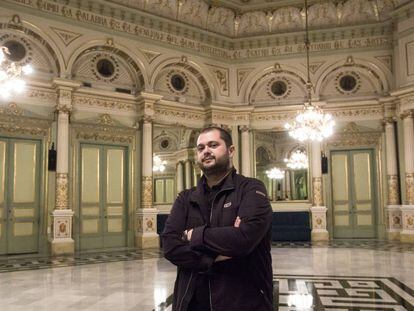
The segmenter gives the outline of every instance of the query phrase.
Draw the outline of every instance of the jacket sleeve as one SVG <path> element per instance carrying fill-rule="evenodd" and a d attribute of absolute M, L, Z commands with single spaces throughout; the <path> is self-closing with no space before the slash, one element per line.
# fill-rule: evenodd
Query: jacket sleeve
<path fill-rule="evenodd" d="M 213 264 L 216 256 L 207 252 L 202 252 L 191 249 L 189 242 L 182 239 L 183 231 L 186 230 L 186 224 L 185 201 L 185 194 L 180 193 L 173 205 L 171 212 L 167 219 L 164 230 L 161 236 L 165 258 L 175 265 L 182 268 L 195 269 L 201 271 L 207 271 Z"/>
<path fill-rule="evenodd" d="M 193 229 L 190 245 L 193 250 L 202 251 L 211 251 L 223 255 L 233 257 L 242 257 L 247 255 L 253 251 L 267 233 L 271 225 L 272 215 L 272 211 L 265 187 L 258 179 L 250 182 L 244 191 L 237 215 L 241 218 L 241 223 L 239 227 L 215 227 L 213 228 L 206 226 L 197 227 Z"/>

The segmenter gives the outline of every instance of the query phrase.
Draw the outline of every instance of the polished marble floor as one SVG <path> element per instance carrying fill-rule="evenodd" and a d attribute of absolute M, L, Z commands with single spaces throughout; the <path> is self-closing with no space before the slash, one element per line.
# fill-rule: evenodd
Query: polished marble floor
<path fill-rule="evenodd" d="M 175 276 L 175 267 L 165 260 L 159 250 L 139 251 L 128 251 L 83 254 L 71 257 L 51 258 L 39 256 L 0 256 L 0 311 L 41 310 L 118 310 L 156 311 L 171 310 L 170 300 Z M 338 241 L 323 243 L 275 243 L 272 249 L 275 291 L 275 309 L 284 310 L 414 310 L 414 245 L 370 240 L 372 241 Z"/>

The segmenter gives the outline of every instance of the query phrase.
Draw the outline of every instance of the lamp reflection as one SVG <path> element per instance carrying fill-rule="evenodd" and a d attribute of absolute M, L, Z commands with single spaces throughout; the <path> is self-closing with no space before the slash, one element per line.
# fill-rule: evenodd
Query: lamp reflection
<path fill-rule="evenodd" d="M 298 294 L 293 294 L 288 296 L 287 303 L 289 307 L 295 307 L 297 311 L 298 310 L 307 310 L 311 308 L 313 304 L 313 296 L 309 294 L 300 294 L 296 293 Z"/>

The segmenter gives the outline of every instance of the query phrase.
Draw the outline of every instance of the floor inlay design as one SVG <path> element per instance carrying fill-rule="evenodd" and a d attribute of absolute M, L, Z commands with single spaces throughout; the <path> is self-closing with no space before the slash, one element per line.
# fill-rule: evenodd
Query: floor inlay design
<path fill-rule="evenodd" d="M 86 253 L 73 256 L 51 257 L 37 257 L 35 256 L 31 257 L 5 256 L 3 259 L 0 255 L 0 273 L 16 271 L 20 271 L 53 268 L 59 267 L 76 266 L 112 262 L 138 260 L 153 258 L 160 258 L 164 256 L 161 249 L 154 249 L 152 250 L 144 250 L 124 251 L 110 252 Z"/>
<path fill-rule="evenodd" d="M 320 276 L 274 275 L 274 280 L 275 292 L 279 292 L 275 299 L 275 304 L 278 305 L 278 310 L 353 310 L 357 311 L 368 310 L 414 310 L 414 291 L 394 278 L 378 277 L 352 277 Z"/>

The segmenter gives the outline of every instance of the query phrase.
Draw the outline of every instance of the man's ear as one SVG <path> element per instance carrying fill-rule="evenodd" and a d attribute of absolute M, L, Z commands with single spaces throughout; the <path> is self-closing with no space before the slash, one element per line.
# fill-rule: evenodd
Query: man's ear
<path fill-rule="evenodd" d="M 232 157 L 233 157 L 233 156 L 235 152 L 235 147 L 236 146 L 232 145 L 228 148 L 229 156 Z"/>

